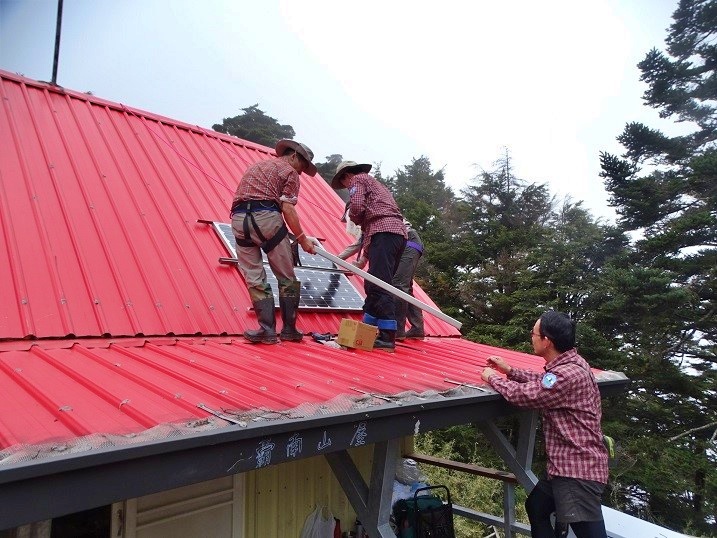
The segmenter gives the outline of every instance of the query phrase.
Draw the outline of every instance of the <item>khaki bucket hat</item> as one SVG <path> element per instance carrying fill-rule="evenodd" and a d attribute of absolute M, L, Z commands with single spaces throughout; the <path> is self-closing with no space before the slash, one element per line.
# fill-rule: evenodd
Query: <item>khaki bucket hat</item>
<path fill-rule="evenodd" d="M 300 155 L 308 162 L 309 166 L 306 173 L 310 176 L 314 176 L 316 174 L 317 170 L 316 166 L 312 162 L 314 155 L 310 148 L 304 144 L 288 139 L 284 139 L 277 142 L 275 150 L 277 156 L 283 156 L 288 150 L 295 151 Z"/>
<path fill-rule="evenodd" d="M 346 172 L 360 173 L 359 172 L 367 173 L 371 170 L 372 166 L 371 164 L 360 164 L 353 161 L 343 161 L 338 165 L 337 170 L 331 181 L 331 187 L 334 189 L 341 189 L 344 187 L 340 184 L 341 176 Z"/>

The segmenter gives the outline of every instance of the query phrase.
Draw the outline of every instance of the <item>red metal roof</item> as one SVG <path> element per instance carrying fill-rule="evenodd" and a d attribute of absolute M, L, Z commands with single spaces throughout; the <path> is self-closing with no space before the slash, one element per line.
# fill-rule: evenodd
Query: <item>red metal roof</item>
<path fill-rule="evenodd" d="M 353 402 L 366 397 L 362 392 L 396 395 L 405 392 L 448 391 L 456 386 L 444 380 L 478 384 L 486 356 L 498 350 L 460 339 L 458 330 L 427 314 L 426 331 L 435 338 L 398 347 L 395 354 L 338 350 L 313 342 L 253 347 L 237 336 L 255 324 L 247 291 L 236 268 L 217 263 L 227 253 L 212 228 L 197 219 L 225 221 L 235 185 L 247 166 L 272 154 L 268 148 L 113 103 L 0 71 L 0 222 L 0 390 L 5 397 L 0 416 L 0 449 L 110 434 L 120 435 L 148 431 L 159 425 L 211 417 L 196 405 L 239 413 L 285 411 L 347 398 Z M 351 241 L 339 220 L 344 204 L 321 178 L 303 176 L 299 210 L 306 232 L 326 238 L 325 247 L 335 253 Z M 341 318 L 358 314 L 319 312 L 301 314 L 299 327 L 305 331 L 336 332 Z M 499 350 L 517 364 L 537 369 L 543 365 L 540 358 Z M 434 305 L 419 287 L 417 298 Z M 362 279 L 351 277 L 361 291 Z"/>
<path fill-rule="evenodd" d="M 0 390 L 4 396 L 3 412 L 0 416 L 0 448 L 64 441 L 98 433 L 125 435 L 144 431 L 160 424 L 206 418 L 209 414 L 196 406 L 201 403 L 214 410 L 228 410 L 239 418 L 288 411 L 299 409 L 306 416 L 306 405 L 321 404 L 326 410 L 338 398 L 346 396 L 345 406 L 367 398 L 366 393 L 381 395 L 453 391 L 460 389 L 454 382 L 482 384 L 479 377 L 487 356 L 496 352 L 494 348 L 455 338 L 431 338 L 399 347 L 395 353 L 338 350 L 310 341 L 264 346 L 248 345 L 243 339 L 214 337 L 206 339 L 148 339 L 120 340 L 116 343 L 57 341 L 54 347 L 33 345 L 26 349 L 0 351 Z M 537 358 L 522 353 L 503 351 L 513 364 L 534 368 Z"/>
<path fill-rule="evenodd" d="M 240 334 L 254 323 L 247 291 L 236 268 L 218 264 L 218 258 L 227 254 L 211 227 L 196 220 L 228 221 L 228 209 L 239 178 L 249 165 L 274 154 L 269 148 L 99 99 L 0 71 L 0 130 L 3 140 L 0 150 L 0 214 L 3 232 L 0 236 L 0 290 L 6 315 L 0 316 L 0 338 Z M 325 248 L 336 253 L 352 241 L 339 221 L 344 203 L 320 177 L 303 176 L 298 210 L 307 233 L 325 238 Z M 303 314 L 298 325 L 305 330 L 335 332 L 344 314 Z M 427 333 L 433 335 L 459 335 L 451 326 L 427 315 Z M 420 289 L 416 297 L 432 304 Z M 362 289 L 361 279 L 352 276 L 356 288 Z"/>

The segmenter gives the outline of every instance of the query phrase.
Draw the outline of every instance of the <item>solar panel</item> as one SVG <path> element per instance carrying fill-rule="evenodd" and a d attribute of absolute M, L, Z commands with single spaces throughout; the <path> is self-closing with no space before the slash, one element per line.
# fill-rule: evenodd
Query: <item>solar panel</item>
<path fill-rule="evenodd" d="M 303 267 L 295 267 L 296 278 L 301 282 L 301 298 L 299 308 L 305 310 L 361 311 L 364 299 L 342 271 L 332 262 L 318 255 L 314 256 L 306 253 L 299 247 L 299 257 Z M 232 257 L 236 259 L 236 245 L 234 235 L 230 224 L 212 221 L 213 228 Z M 267 276 L 267 281 L 274 291 L 275 307 L 279 307 L 278 282 L 269 265 L 267 255 L 262 252 L 263 260 Z"/>

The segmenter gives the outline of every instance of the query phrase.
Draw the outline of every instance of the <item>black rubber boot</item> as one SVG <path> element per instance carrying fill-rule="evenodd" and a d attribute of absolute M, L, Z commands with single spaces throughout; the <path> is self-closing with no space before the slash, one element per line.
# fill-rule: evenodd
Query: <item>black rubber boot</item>
<path fill-rule="evenodd" d="M 374 349 L 395 350 L 396 331 L 392 330 L 380 329 L 377 337 L 374 343 Z"/>
<path fill-rule="evenodd" d="M 425 337 L 425 333 L 419 329 L 416 328 L 416 327 L 412 327 L 406 332 L 405 337 L 408 339 L 412 339 L 423 340 Z"/>
<path fill-rule="evenodd" d="M 287 297 L 279 297 L 283 326 L 278 338 L 284 341 L 301 342 L 304 336 L 302 332 L 296 329 L 297 312 L 299 307 L 300 297 L 298 296 L 291 296 Z"/>
<path fill-rule="evenodd" d="M 276 321 L 274 311 L 274 302 L 273 298 L 267 298 L 254 302 L 253 304 L 260 327 L 256 330 L 248 330 L 244 332 L 244 337 L 252 343 L 275 344 L 278 342 L 276 331 Z"/>

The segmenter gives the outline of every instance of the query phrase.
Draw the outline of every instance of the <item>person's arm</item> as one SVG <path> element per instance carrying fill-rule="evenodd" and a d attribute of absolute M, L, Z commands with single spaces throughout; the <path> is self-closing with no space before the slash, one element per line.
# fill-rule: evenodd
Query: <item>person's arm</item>
<path fill-rule="evenodd" d="M 342 252 L 337 255 L 338 258 L 345 260 L 355 254 L 360 250 L 361 246 L 361 238 L 359 237 L 354 243 L 346 247 Z"/>
<path fill-rule="evenodd" d="M 293 233 L 304 251 L 310 254 L 315 254 L 316 239 L 307 235 L 303 232 L 298 214 L 294 205 L 288 202 L 281 202 L 282 214 L 287 225 Z"/>
<path fill-rule="evenodd" d="M 563 407 L 567 396 L 575 391 L 576 378 L 568 371 L 555 370 L 541 375 L 539 379 L 523 382 L 514 381 L 498 375 L 493 375 L 486 381 L 510 403 L 519 407 L 529 409 L 549 409 Z M 547 376 L 555 376 L 551 378 Z"/>

